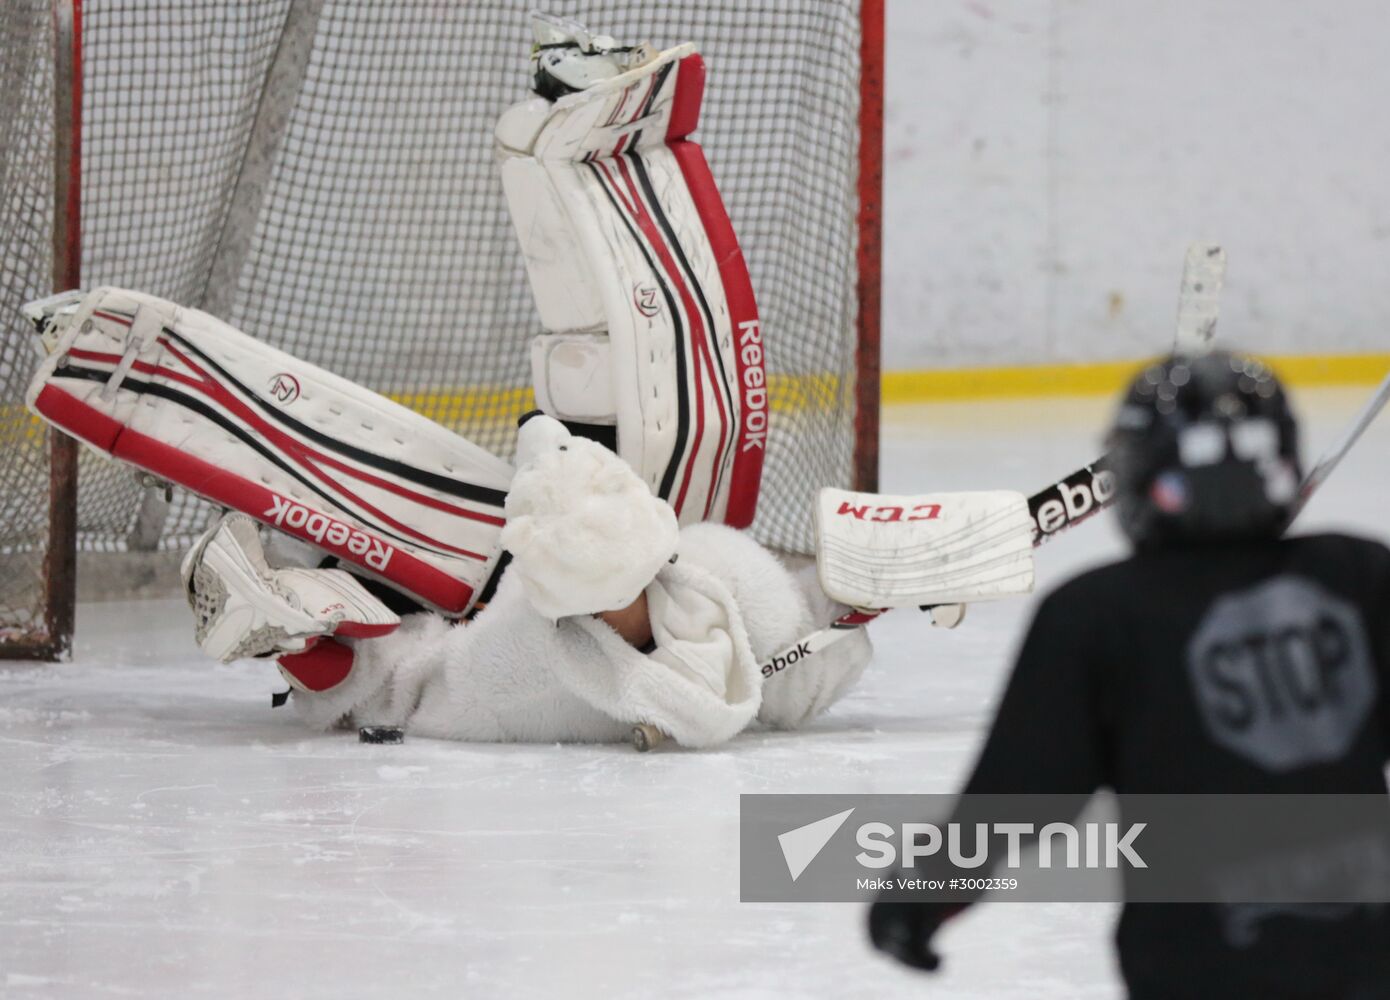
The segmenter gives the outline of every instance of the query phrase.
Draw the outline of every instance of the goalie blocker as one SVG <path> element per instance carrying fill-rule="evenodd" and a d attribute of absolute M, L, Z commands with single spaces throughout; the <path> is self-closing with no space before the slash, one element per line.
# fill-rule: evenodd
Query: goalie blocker
<path fill-rule="evenodd" d="M 816 506 L 817 562 L 821 586 L 830 597 L 852 607 L 873 609 L 929 605 L 955 605 L 1028 593 L 1034 584 L 1034 523 L 1027 498 L 1014 491 L 948 492 L 910 496 L 898 496 L 822 489 Z"/>

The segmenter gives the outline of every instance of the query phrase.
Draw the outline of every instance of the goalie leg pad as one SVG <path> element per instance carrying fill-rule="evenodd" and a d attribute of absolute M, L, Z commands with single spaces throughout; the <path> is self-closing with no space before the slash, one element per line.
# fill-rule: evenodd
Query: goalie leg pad
<path fill-rule="evenodd" d="M 42 418 L 104 452 L 307 541 L 449 615 L 465 613 L 497 564 L 504 497 L 512 473 L 509 464 L 394 402 L 266 346 L 209 315 L 139 293 L 104 287 L 87 294 L 75 312 L 60 313 L 52 322 L 66 327 L 28 389 L 27 404 Z"/>
<path fill-rule="evenodd" d="M 689 45 L 663 52 L 649 63 L 554 102 L 533 99 L 505 114 L 498 128 L 503 182 L 543 324 L 554 334 L 584 333 L 607 342 L 610 378 L 592 398 L 586 422 L 616 422 L 619 453 L 676 512 L 683 524 L 712 519 L 743 528 L 753 519 L 767 432 L 767 401 L 760 328 L 747 269 L 703 154 L 687 137 L 696 125 L 703 88 L 704 64 Z M 534 380 L 543 410 L 572 419 L 576 398 L 591 392 L 598 349 L 589 351 L 583 364 L 557 364 L 574 353 L 542 345 L 533 351 Z"/>

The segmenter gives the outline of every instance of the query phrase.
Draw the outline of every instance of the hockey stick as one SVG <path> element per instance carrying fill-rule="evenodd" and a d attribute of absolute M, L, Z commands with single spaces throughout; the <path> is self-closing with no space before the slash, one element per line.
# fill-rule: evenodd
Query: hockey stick
<path fill-rule="evenodd" d="M 1388 374 L 1329 451 L 1325 453 L 1303 479 L 1287 520 L 1290 525 L 1301 512 L 1311 497 L 1321 486 L 1390 400 L 1390 374 Z"/>

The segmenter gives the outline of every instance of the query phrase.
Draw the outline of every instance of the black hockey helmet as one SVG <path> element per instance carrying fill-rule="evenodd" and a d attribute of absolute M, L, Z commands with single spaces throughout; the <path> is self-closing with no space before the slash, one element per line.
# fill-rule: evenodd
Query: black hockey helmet
<path fill-rule="evenodd" d="M 1218 350 L 1203 356 L 1174 355 L 1151 364 L 1137 375 L 1125 393 L 1107 440 L 1116 477 L 1117 507 L 1122 528 L 1137 547 L 1149 547 L 1182 540 L 1208 540 L 1273 536 L 1281 532 L 1296 496 L 1300 475 L 1296 421 L 1282 386 L 1270 368 L 1256 358 Z"/>

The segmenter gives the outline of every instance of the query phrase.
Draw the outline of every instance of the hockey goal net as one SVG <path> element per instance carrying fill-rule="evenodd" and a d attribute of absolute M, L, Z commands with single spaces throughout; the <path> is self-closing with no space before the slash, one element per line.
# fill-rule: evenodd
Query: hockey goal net
<path fill-rule="evenodd" d="M 62 449 L 22 409 L 23 388 L 38 356 L 16 306 L 60 287 L 114 284 L 141 289 L 216 314 L 258 338 L 397 399 L 506 457 L 511 451 L 517 417 L 532 405 L 526 342 L 539 327 L 494 168 L 491 132 L 499 113 L 527 91 L 528 7 L 511 0 L 412 0 L 380 5 L 328 0 L 9 0 L 0 14 L 0 244 L 0 385 L 4 438 L 0 477 L 0 654 L 60 656 L 71 624 L 72 551 L 179 550 L 203 528 L 209 511 L 193 496 L 143 488 L 127 470 L 82 454 L 75 496 Z M 778 549 L 809 550 L 811 498 L 821 485 L 872 487 L 877 458 L 877 204 L 881 110 L 882 0 L 554 0 L 545 7 L 625 40 L 697 41 L 711 73 L 698 138 L 704 144 L 750 266 L 768 348 L 773 421 L 755 534 Z"/>

